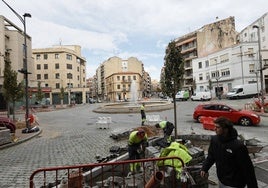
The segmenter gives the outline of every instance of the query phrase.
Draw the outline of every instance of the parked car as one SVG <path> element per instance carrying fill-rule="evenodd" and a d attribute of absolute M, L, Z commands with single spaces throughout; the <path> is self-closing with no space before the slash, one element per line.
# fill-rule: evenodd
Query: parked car
<path fill-rule="evenodd" d="M 189 91 L 185 91 L 181 90 L 183 91 L 177 91 L 179 92 L 175 95 L 176 101 L 187 101 L 189 98 Z"/>
<path fill-rule="evenodd" d="M 260 116 L 255 113 L 251 111 L 245 110 L 237 110 L 227 105 L 223 104 L 213 103 L 209 103 L 211 104 L 201 104 L 196 107 L 193 114 L 193 118 L 197 121 L 200 122 L 200 118 L 203 116 L 212 117 L 218 117 L 222 116 L 227 118 L 231 120 L 234 124 L 239 124 L 243 126 L 258 125 L 260 122 Z"/>
<path fill-rule="evenodd" d="M 98 101 L 94 100 L 96 99 L 90 98 L 88 100 L 90 104 L 96 103 Z"/>
<path fill-rule="evenodd" d="M 211 93 L 209 92 L 196 92 L 191 96 L 191 100 L 194 101 L 207 101 L 211 100 L 212 96 L 211 98 Z"/>

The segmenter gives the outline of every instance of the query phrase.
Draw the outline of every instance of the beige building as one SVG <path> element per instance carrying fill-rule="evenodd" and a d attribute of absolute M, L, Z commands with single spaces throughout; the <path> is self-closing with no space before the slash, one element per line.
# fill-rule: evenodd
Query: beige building
<path fill-rule="evenodd" d="M 11 62 L 11 66 L 13 70 L 22 70 L 23 68 L 24 56 L 24 34 L 23 30 L 18 27 L 9 20 L 3 16 L 0 15 L 0 109 L 4 109 L 6 108 L 6 104 L 2 94 L 2 90 L 4 78 L 4 72 L 5 63 L 4 61 L 8 56 Z M 33 73 L 28 75 L 29 79 L 32 79 L 34 74 L 34 70 L 33 61 L 31 57 L 32 51 L 31 37 L 27 35 L 26 37 L 27 53 L 27 68 L 28 72 Z M 18 72 L 18 82 L 20 82 L 24 79 L 24 75 Z"/>
<path fill-rule="evenodd" d="M 193 84 L 193 69 L 192 60 L 198 57 L 203 57 L 220 49 L 228 47 L 236 43 L 237 32 L 235 30 L 235 21 L 234 17 L 231 17 L 206 25 L 199 29 L 191 33 L 185 35 L 176 39 L 176 45 L 180 47 L 183 56 L 185 60 L 185 69 L 184 78 L 183 89 L 187 89 L 192 90 Z"/>
<path fill-rule="evenodd" d="M 131 57 L 126 60 L 124 60 L 118 57 L 111 57 L 106 61 L 101 64 L 97 69 L 96 74 L 96 89 L 98 97 L 107 101 L 120 101 L 138 99 L 142 98 L 144 89 L 143 84 L 144 84 L 143 80 L 144 70 L 143 63 L 136 58 Z"/>
<path fill-rule="evenodd" d="M 51 104 L 60 104 L 60 91 L 63 86 L 64 90 L 64 104 L 68 104 L 75 103 L 77 104 L 86 103 L 88 89 L 86 86 L 86 62 L 85 58 L 81 54 L 81 47 L 77 45 L 61 45 L 57 46 L 54 46 L 50 48 L 33 49 L 33 56 L 35 67 L 35 79 L 31 80 L 32 86 L 35 90 L 39 81 L 42 87 L 46 93 L 46 97 L 50 99 Z M 35 92 L 33 89 L 31 92 Z"/>

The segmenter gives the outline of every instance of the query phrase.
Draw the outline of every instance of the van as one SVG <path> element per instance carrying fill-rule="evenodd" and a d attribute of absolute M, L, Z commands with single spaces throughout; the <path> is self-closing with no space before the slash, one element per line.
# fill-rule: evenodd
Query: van
<path fill-rule="evenodd" d="M 254 84 L 250 84 L 238 85 L 234 87 L 227 93 L 226 98 L 228 99 L 232 99 L 247 98 L 254 97 L 258 96 L 257 85 L 257 83 L 252 83 Z"/>
<path fill-rule="evenodd" d="M 189 98 L 189 91 L 178 91 L 178 92 L 175 96 L 176 101 L 187 101 Z"/>
<path fill-rule="evenodd" d="M 211 93 L 209 92 L 196 92 L 191 96 L 191 100 L 194 101 L 207 101 L 211 100 L 212 96 L 211 98 Z"/>

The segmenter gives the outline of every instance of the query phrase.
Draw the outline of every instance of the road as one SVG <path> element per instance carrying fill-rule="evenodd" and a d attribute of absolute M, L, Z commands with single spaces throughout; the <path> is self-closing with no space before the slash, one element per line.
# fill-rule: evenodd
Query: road
<path fill-rule="evenodd" d="M 107 156 L 109 152 L 109 148 L 115 145 L 122 146 L 126 146 L 126 141 L 114 141 L 109 137 L 112 132 L 120 130 L 127 130 L 135 127 L 140 126 L 141 118 L 139 113 L 135 114 L 98 114 L 91 111 L 100 104 L 84 104 L 86 105 L 77 106 L 73 108 L 49 112 L 42 112 L 37 114 L 42 132 L 40 135 L 24 143 L 8 148 L 0 150 L 0 187 L 29 187 L 29 177 L 34 170 L 45 167 L 54 166 L 82 164 L 96 162 L 95 157 L 97 155 Z M 192 114 L 195 107 L 199 102 L 186 101 L 184 102 L 177 102 L 177 122 L 178 134 L 189 134 L 194 131 L 197 134 L 214 134 L 214 132 L 202 129 L 202 124 L 194 122 L 192 118 Z M 236 126 L 238 132 L 248 138 L 256 138 L 263 142 L 268 143 L 267 135 L 268 133 L 268 117 L 262 117 L 261 125 L 254 127 L 246 127 Z M 110 129 L 103 130 L 97 129 L 95 123 L 99 116 L 109 116 L 113 119 Z M 161 117 L 170 121 L 174 120 L 174 110 L 165 110 L 167 111 L 147 113 L 148 114 L 160 114 Z M 226 101 L 223 100 L 220 102 L 229 103 L 238 108 L 242 108 L 246 102 L 251 100 L 246 100 Z"/>

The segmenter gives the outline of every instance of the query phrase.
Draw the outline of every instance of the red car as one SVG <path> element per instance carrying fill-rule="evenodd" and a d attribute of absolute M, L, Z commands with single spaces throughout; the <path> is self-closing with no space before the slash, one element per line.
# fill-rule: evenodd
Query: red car
<path fill-rule="evenodd" d="M 243 126 L 258 125 L 260 122 L 260 116 L 255 113 L 251 111 L 245 110 L 237 110 L 229 106 L 224 104 L 219 104 L 216 103 L 212 104 L 201 104 L 196 107 L 193 114 L 193 118 L 199 122 L 200 122 L 200 117 L 203 116 L 218 117 L 222 116 L 227 118 L 231 120 L 234 124 L 239 124 Z"/>

